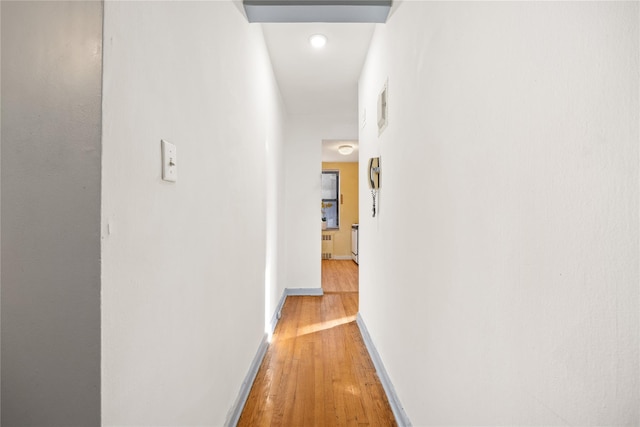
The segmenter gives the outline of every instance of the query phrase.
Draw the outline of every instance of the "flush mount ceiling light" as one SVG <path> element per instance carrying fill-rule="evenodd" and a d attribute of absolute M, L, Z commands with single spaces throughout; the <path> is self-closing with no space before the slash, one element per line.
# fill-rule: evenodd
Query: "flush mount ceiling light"
<path fill-rule="evenodd" d="M 353 151 L 353 147 L 350 145 L 342 145 L 338 147 L 338 152 L 343 155 L 348 155 L 352 153 Z"/>
<path fill-rule="evenodd" d="M 314 48 L 319 49 L 323 48 L 326 44 L 327 42 L 327 38 L 325 35 L 321 34 L 313 34 L 309 39 L 310 44 L 314 47 Z"/>

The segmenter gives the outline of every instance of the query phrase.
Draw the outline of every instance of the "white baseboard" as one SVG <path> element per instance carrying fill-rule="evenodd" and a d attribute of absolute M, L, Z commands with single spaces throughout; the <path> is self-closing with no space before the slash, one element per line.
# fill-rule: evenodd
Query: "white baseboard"
<path fill-rule="evenodd" d="M 322 288 L 286 288 L 284 293 L 288 296 L 321 296 L 324 294 Z"/>
<path fill-rule="evenodd" d="M 332 256 L 331 260 L 352 260 L 352 256 L 350 255 L 344 255 L 340 256 Z"/>
<path fill-rule="evenodd" d="M 237 397 L 228 415 L 225 426 L 230 427 L 235 427 L 237 424 L 242 413 L 256 376 L 269 346 L 267 334 L 265 334 L 259 345 L 258 350 L 251 364 L 248 372 L 242 384 Z"/>
<path fill-rule="evenodd" d="M 380 357 L 363 320 L 359 312 L 356 318 L 357 324 L 360 330 L 363 340 L 378 374 L 379 378 L 387 396 L 390 405 L 395 418 L 399 426 L 408 427 L 412 425 L 397 395 Z"/>
<path fill-rule="evenodd" d="M 287 297 L 286 289 L 285 289 L 277 306 L 273 314 L 270 322 L 269 329 L 270 335 L 274 332 L 278 322 L 281 317 L 281 311 Z"/>

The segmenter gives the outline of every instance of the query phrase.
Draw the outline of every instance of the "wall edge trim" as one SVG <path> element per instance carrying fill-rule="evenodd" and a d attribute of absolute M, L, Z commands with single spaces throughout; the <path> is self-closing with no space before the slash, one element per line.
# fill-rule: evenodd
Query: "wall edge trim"
<path fill-rule="evenodd" d="M 357 313 L 356 322 L 358 326 L 369 354 L 371 358 L 388 400 L 395 418 L 399 426 L 404 426 L 408 427 L 412 425 L 402 405 L 390 379 L 379 354 L 373 342 L 360 313 Z"/>
<path fill-rule="evenodd" d="M 241 386 L 236 399 L 229 413 L 224 425 L 228 427 L 235 427 L 237 424 L 241 415 L 245 405 L 256 376 L 269 346 L 268 335 L 264 334 L 259 346 L 256 354 L 251 364 L 247 374 Z"/>
<path fill-rule="evenodd" d="M 324 296 L 323 288 L 286 288 L 284 293 L 288 296 Z"/>
<path fill-rule="evenodd" d="M 281 317 L 281 312 L 287 297 L 286 288 L 283 292 L 279 302 L 272 316 L 269 326 L 269 333 L 272 335 L 275 330 L 276 327 L 278 322 Z"/>

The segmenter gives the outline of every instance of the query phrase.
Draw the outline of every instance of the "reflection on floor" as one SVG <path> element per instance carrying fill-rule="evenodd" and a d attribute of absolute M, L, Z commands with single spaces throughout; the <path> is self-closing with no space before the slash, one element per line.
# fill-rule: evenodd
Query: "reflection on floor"
<path fill-rule="evenodd" d="M 326 295 L 319 297 L 287 297 L 281 317 L 240 419 L 238 426 L 310 426 L 361 425 L 391 426 L 396 424 L 385 394 L 370 359 L 355 321 L 358 308 L 357 275 L 357 265 L 350 261 L 323 261 L 323 287 Z M 337 273 L 349 269 L 350 273 Z"/>

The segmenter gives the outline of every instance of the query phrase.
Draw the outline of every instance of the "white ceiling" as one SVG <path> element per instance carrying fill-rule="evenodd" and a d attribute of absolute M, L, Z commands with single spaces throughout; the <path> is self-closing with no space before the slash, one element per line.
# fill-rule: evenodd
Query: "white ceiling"
<path fill-rule="evenodd" d="M 353 119 L 357 121 L 358 114 L 357 105 L 358 80 L 375 26 L 369 23 L 270 23 L 262 25 L 273 67 L 287 111 L 290 115 L 309 114 L 328 115 Z M 309 36 L 322 32 L 328 39 L 326 46 L 319 50 L 312 48 L 309 42 Z"/>
<path fill-rule="evenodd" d="M 359 155 L 358 150 L 358 141 L 340 140 L 322 140 L 322 162 L 358 162 Z M 353 147 L 354 151 L 348 155 L 343 155 L 338 152 L 338 147 L 342 145 L 349 145 Z"/>

